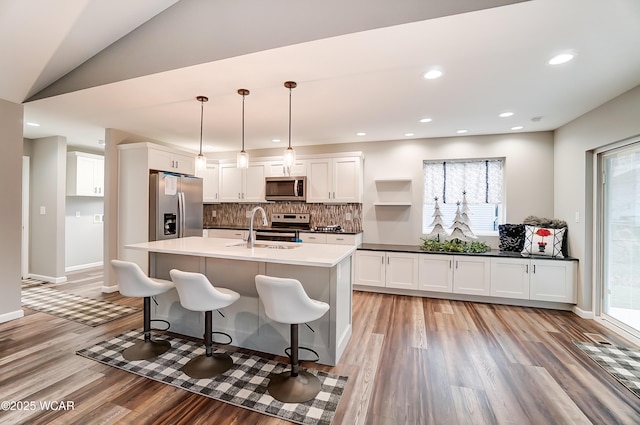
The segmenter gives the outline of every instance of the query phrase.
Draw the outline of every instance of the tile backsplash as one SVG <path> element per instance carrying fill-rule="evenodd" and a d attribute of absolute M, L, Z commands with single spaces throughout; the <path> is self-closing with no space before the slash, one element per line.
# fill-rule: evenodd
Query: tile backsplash
<path fill-rule="evenodd" d="M 276 203 L 269 203 L 241 204 L 237 203 L 205 204 L 203 218 L 205 227 L 249 227 L 249 218 L 246 217 L 247 211 L 251 211 L 254 207 L 259 206 L 264 208 L 270 222 L 272 213 L 310 213 L 311 227 L 338 224 L 347 232 L 362 232 L 362 204 L 353 203 L 332 205 L 298 202 L 278 202 Z M 254 225 L 259 224 L 257 219 Z"/>

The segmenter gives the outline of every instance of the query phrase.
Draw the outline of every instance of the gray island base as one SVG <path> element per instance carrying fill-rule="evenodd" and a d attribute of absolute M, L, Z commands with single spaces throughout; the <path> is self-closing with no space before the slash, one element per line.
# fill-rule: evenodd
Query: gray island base
<path fill-rule="evenodd" d="M 214 286 L 232 289 L 240 294 L 240 299 L 232 305 L 213 313 L 213 330 L 229 334 L 233 339 L 232 345 L 257 351 L 284 356 L 284 349 L 290 345 L 290 325 L 274 322 L 267 318 L 255 287 L 256 274 L 299 279 L 310 298 L 328 303 L 331 309 L 322 318 L 299 327 L 300 346 L 311 348 L 319 354 L 319 363 L 332 366 L 336 365 L 348 343 L 352 332 L 352 271 L 354 247 L 342 245 L 270 243 L 266 246 L 247 248 L 239 244 L 237 239 L 191 237 L 126 245 L 128 249 L 149 252 L 149 276 L 170 280 L 169 271 L 174 268 L 187 271 L 204 273 Z M 170 321 L 172 332 L 202 339 L 204 328 L 204 314 L 185 309 L 181 306 L 176 289 L 156 297 L 157 305 L 152 304 L 152 318 Z M 224 343 L 225 337 L 214 335 L 214 340 Z"/>

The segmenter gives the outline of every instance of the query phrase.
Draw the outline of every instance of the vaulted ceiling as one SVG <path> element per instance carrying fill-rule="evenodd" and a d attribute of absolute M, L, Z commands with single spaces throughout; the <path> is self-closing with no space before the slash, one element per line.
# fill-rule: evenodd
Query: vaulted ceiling
<path fill-rule="evenodd" d="M 177 145 L 190 150 L 198 150 L 200 105 L 195 96 L 206 95 L 204 141 L 209 151 L 230 151 L 239 149 L 242 99 L 236 92 L 240 87 L 251 90 L 246 99 L 246 149 L 277 147 L 271 140 L 276 138 L 286 145 L 289 93 L 282 83 L 293 79 L 299 85 L 292 93 L 292 136 L 295 145 L 304 145 L 455 136 L 464 128 L 468 135 L 553 130 L 640 83 L 640 1 L 543 0 L 525 1 L 491 0 L 460 1 L 440 0 L 377 0 L 327 1 L 247 0 L 147 0 L 125 1 L 76 0 L 47 2 L 36 0 L 0 0 L 0 98 L 25 104 L 25 138 L 64 135 L 70 144 L 97 148 L 106 128 L 115 128 Z M 553 67 L 546 63 L 554 55 L 568 50 L 576 55 L 573 61 Z M 443 71 L 443 77 L 426 81 L 421 75 L 434 67 Z M 503 119 L 498 114 L 509 111 L 514 115 Z"/>

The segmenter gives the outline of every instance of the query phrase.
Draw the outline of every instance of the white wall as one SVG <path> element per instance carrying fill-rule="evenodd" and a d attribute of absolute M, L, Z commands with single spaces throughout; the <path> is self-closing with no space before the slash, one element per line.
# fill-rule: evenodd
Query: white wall
<path fill-rule="evenodd" d="M 596 149 L 640 134 L 640 85 L 556 130 L 555 135 L 554 162 L 555 180 L 554 212 L 557 218 L 563 219 L 570 223 L 569 241 L 572 256 L 579 258 L 579 276 L 578 307 L 591 312 L 593 297 L 593 281 L 592 268 L 593 264 L 592 251 L 594 240 L 592 228 L 593 224 L 593 204 L 592 151 Z M 575 213 L 580 215 L 580 223 L 575 223 Z"/>
<path fill-rule="evenodd" d="M 31 175 L 31 207 L 30 258 L 30 274 L 41 279 L 54 282 L 61 282 L 66 280 L 64 267 L 65 249 L 65 210 L 66 156 L 66 138 L 57 136 L 32 140 Z M 44 215 L 40 212 L 44 207 Z"/>
<path fill-rule="evenodd" d="M 103 222 L 94 218 L 96 214 L 100 216 L 104 213 L 104 202 L 102 197 L 90 197 L 66 196 L 65 226 L 65 270 L 69 271 L 98 265 L 103 263 Z"/>
<path fill-rule="evenodd" d="M 0 323 L 24 316 L 21 307 L 21 232 L 22 216 L 21 212 L 22 204 L 22 170 L 23 138 L 22 134 L 23 106 L 0 99 L 0 146 L 2 146 L 2 155 L 0 155 L 0 179 L 3 183 L 0 190 L 2 201 L 2 208 L 0 208 L 0 221 L 2 225 L 2 237 L 0 247 L 0 300 Z"/>

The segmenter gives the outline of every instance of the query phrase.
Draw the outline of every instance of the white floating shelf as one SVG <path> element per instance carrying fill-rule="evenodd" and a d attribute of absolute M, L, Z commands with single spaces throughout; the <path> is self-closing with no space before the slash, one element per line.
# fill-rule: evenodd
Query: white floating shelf
<path fill-rule="evenodd" d="M 374 202 L 373 206 L 410 206 L 413 204 L 410 202 Z"/>
<path fill-rule="evenodd" d="M 386 183 L 392 183 L 394 182 L 405 183 L 413 181 L 409 178 L 378 178 L 373 180 L 377 183 L 379 182 Z"/>

